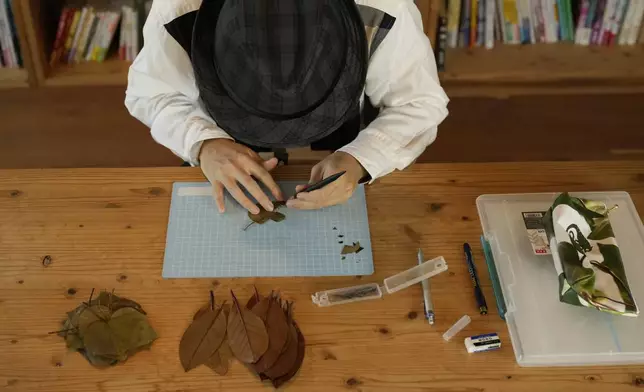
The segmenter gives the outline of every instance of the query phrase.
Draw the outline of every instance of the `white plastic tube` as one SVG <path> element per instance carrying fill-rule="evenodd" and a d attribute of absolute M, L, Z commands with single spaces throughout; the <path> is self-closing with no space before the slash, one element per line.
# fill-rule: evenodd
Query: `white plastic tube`
<path fill-rule="evenodd" d="M 467 315 L 465 315 L 457 321 L 450 329 L 443 334 L 443 338 L 445 341 L 449 341 L 451 339 L 461 331 L 468 325 L 470 324 L 471 320 L 471 318 Z"/>

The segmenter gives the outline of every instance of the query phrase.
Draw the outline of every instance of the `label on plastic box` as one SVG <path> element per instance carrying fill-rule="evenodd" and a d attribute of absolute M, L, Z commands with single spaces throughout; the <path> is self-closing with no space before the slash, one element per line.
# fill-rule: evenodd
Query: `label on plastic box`
<path fill-rule="evenodd" d="M 543 222 L 543 217 L 545 216 L 545 212 L 523 212 L 522 214 L 524 223 L 526 227 L 528 236 L 532 246 L 533 252 L 536 255 L 549 255 L 551 254 L 545 229 Z"/>

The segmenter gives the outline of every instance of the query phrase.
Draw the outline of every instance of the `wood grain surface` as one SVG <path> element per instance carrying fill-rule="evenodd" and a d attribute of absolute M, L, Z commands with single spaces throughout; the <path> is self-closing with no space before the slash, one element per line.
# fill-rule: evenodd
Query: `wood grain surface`
<path fill-rule="evenodd" d="M 498 316 L 478 239 L 481 232 L 474 200 L 481 194 L 534 192 L 624 190 L 630 193 L 641 214 L 644 210 L 644 164 L 640 162 L 589 163 L 420 164 L 403 173 L 393 174 L 368 187 L 367 198 L 376 274 L 366 277 L 214 279 L 162 280 L 161 273 L 172 182 L 202 180 L 197 168 L 14 170 L 0 171 L 0 390 L 5 391 L 101 391 L 234 391 L 269 390 L 237 362 L 224 378 L 203 367 L 184 374 L 178 358 L 178 342 L 196 310 L 208 301 L 208 290 L 213 289 L 222 300 L 231 288 L 245 302 L 255 284 L 260 291 L 280 290 L 284 298 L 295 301 L 295 317 L 307 340 L 306 355 L 300 374 L 284 389 L 302 391 L 354 390 L 359 391 L 629 391 L 644 386 L 644 366 L 553 368 L 522 368 L 516 365 L 506 326 Z M 105 370 L 93 369 L 78 353 L 68 353 L 62 338 L 47 333 L 58 329 L 63 315 L 88 297 L 91 289 L 115 289 L 117 294 L 138 300 L 149 314 L 149 320 L 160 336 L 149 351 L 138 353 L 124 364 Z M 450 269 L 431 281 L 437 321 L 431 328 L 422 317 L 421 285 L 372 302 L 317 309 L 310 300 L 311 292 L 376 281 L 415 265 L 418 245 L 423 247 L 426 257 L 445 256 Z M 460 246 L 466 241 L 473 244 L 485 294 L 491 306 L 491 315 L 478 316 Z M 504 344 L 500 351 L 468 355 L 462 343 L 463 336 L 498 331 Z M 464 313 L 472 316 L 473 322 L 458 338 L 446 344 L 440 335 Z M 282 179 L 308 179 L 308 167 L 281 167 L 275 177 Z M 46 267 L 41 260 L 49 254 L 51 261 Z"/>

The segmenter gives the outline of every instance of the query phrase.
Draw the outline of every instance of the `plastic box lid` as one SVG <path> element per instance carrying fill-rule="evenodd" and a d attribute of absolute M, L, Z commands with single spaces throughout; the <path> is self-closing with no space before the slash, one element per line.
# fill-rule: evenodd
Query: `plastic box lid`
<path fill-rule="evenodd" d="M 540 256 L 534 255 L 523 221 L 522 212 L 545 211 L 551 206 L 558 193 L 539 194 L 483 195 L 476 200 L 485 238 L 490 242 L 499 279 L 507 307 L 506 320 L 517 362 L 520 366 L 594 365 L 644 364 L 644 316 L 630 317 L 609 314 L 590 308 L 579 307 L 559 302 L 558 279 L 551 256 Z M 616 240 L 620 248 L 629 285 L 641 312 L 644 305 L 644 228 L 629 194 L 625 192 L 590 192 L 586 193 L 570 193 L 574 196 L 603 201 L 609 206 L 619 205 L 610 216 Z"/>

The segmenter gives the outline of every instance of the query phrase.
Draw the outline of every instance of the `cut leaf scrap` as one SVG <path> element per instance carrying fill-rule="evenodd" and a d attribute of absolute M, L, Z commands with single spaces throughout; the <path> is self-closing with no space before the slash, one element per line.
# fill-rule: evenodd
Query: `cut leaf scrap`
<path fill-rule="evenodd" d="M 243 363 L 254 363 L 258 361 L 268 348 L 269 343 L 269 339 L 267 331 L 263 321 L 248 309 L 241 307 L 232 290 L 233 305 L 228 320 L 228 338 L 231 350 L 236 357 Z"/>
<path fill-rule="evenodd" d="M 341 255 L 351 254 L 353 253 L 357 254 L 365 248 L 362 248 L 359 242 L 355 242 L 351 245 L 344 245 L 341 252 Z"/>

